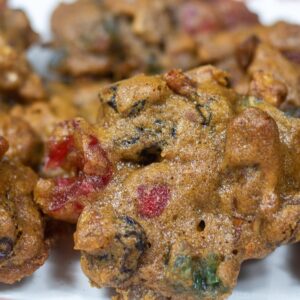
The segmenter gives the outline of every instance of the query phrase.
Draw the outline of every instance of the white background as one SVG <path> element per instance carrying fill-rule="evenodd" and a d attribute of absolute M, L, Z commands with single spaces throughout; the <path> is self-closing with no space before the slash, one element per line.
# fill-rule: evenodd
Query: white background
<path fill-rule="evenodd" d="M 82 300 L 80 299 L 103 300 L 109 299 L 110 291 L 104 289 L 100 290 L 94 288 L 90 288 L 88 281 L 85 276 L 81 273 L 79 265 L 79 255 L 72 250 L 72 241 L 58 245 L 56 249 L 52 250 L 50 258 L 45 265 L 36 272 L 32 276 L 13 286 L 0 285 L 0 300 Z M 295 300 L 300 300 L 300 244 L 280 248 L 266 259 L 261 261 L 252 261 L 244 263 L 240 275 L 238 285 L 230 299 L 231 300 L 280 300 L 284 299 Z M 296 0 L 249 0 L 248 5 L 260 15 L 264 23 L 271 23 L 279 19 L 284 19 L 288 21 L 300 23 L 300 1 Z M 50 37 L 49 24 L 50 13 L 60 0 L 11 0 L 12 5 L 26 9 L 32 21 L 34 27 L 47 41 Z M 38 52 L 33 52 L 30 57 L 35 61 L 41 61 L 36 56 Z"/>

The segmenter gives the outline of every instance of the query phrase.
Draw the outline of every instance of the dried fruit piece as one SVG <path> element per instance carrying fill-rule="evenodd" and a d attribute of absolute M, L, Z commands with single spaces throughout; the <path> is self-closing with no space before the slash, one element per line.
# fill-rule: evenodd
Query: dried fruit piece
<path fill-rule="evenodd" d="M 61 176 L 51 179 L 40 179 L 35 192 L 36 200 L 41 206 L 44 212 L 56 218 L 68 221 L 75 222 L 86 204 L 93 200 L 95 194 L 103 189 L 110 181 L 112 177 L 112 165 L 105 150 L 102 147 L 98 138 L 93 134 L 91 129 L 87 123 L 81 119 L 59 123 L 57 130 L 54 134 L 49 146 L 49 153 L 46 160 L 45 172 L 66 172 Z"/>
<path fill-rule="evenodd" d="M 56 168 L 61 166 L 66 157 L 74 147 L 74 140 L 73 136 L 67 136 L 64 140 L 57 143 L 53 142 L 55 143 L 50 144 L 49 149 L 49 153 L 46 162 L 46 168 Z"/>
<path fill-rule="evenodd" d="M 11 238 L 7 237 L 3 237 L 1 238 L 0 239 L 0 260 L 3 259 L 4 259 L 10 254 L 13 249 L 13 244 L 14 244 Z"/>
<path fill-rule="evenodd" d="M 157 184 L 159 185 L 150 186 L 144 185 L 140 185 L 137 190 L 138 196 L 138 211 L 141 216 L 148 218 L 152 218 L 161 215 L 167 205 L 170 198 L 170 191 L 167 185 Z"/>

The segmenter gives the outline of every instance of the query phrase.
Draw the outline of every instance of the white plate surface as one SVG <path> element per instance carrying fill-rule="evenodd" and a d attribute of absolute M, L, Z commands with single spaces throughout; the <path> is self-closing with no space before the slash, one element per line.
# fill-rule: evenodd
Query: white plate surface
<path fill-rule="evenodd" d="M 90 287 L 88 281 L 81 271 L 79 264 L 79 255 L 72 250 L 72 241 L 59 245 L 51 253 L 50 258 L 47 263 L 30 277 L 18 284 L 12 286 L 0 285 L 0 300 L 88 300 L 109 300 L 111 291 L 104 289 L 100 290 Z M 279 248 L 265 260 L 247 262 L 243 265 L 237 286 L 229 300 L 280 300 L 284 299 L 293 300 L 300 300 L 300 244 Z M 279 19 L 283 19 L 287 21 L 300 23 L 300 1 L 296 0 L 249 0 L 248 4 L 254 11 L 258 12 L 264 23 L 269 24 Z M 34 27 L 46 40 L 50 38 L 49 24 L 49 20 L 52 10 L 60 1 L 58 0 L 11 0 L 13 6 L 24 8 L 28 13 L 32 21 Z M 36 59 L 37 54 L 35 51 L 31 56 Z"/>

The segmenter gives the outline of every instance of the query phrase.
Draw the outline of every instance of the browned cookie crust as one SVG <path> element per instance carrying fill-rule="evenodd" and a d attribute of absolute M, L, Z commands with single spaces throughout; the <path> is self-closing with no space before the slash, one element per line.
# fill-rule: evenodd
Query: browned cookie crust
<path fill-rule="evenodd" d="M 26 49 L 35 42 L 38 40 L 38 36 L 32 29 L 28 18 L 22 10 L 18 9 L 12 9 L 8 7 L 7 2 L 9 1 L 4 0 L 0 0 L 0 40 L 3 39 L 7 42 L 8 45 L 21 52 Z"/>
<path fill-rule="evenodd" d="M 0 164 L 0 265 L 0 282 L 10 284 L 20 280 L 25 277 L 30 275 L 39 267 L 44 263 L 48 256 L 48 246 L 44 239 L 44 230 L 43 221 L 39 212 L 33 201 L 32 193 L 36 183 L 37 177 L 31 169 L 3 158 Z M 1 157 L 9 147 L 7 143 L 2 137 L 0 140 Z"/>
<path fill-rule="evenodd" d="M 75 248 L 82 251 L 82 268 L 93 284 L 99 287 L 115 287 L 121 295 L 119 299 L 213 299 L 225 299 L 235 286 L 241 263 L 247 259 L 263 257 L 280 245 L 298 240 L 300 215 L 299 196 L 299 150 L 300 121 L 285 114 L 266 102 L 253 97 L 242 97 L 229 88 L 226 74 L 215 68 L 208 66 L 184 74 L 175 70 L 163 76 L 150 76 L 140 75 L 104 88 L 100 93 L 102 107 L 98 124 L 92 126 L 80 119 L 60 124 L 49 141 L 46 167 L 59 174 L 51 179 L 40 179 L 35 192 L 35 199 L 46 213 L 56 218 L 75 222 L 83 208 L 75 236 Z"/>
<path fill-rule="evenodd" d="M 73 76 L 112 76 L 119 79 L 127 77 L 135 73 L 143 72 L 151 74 L 156 74 L 174 67 L 178 67 L 185 70 L 199 65 L 199 60 L 197 52 L 198 44 L 220 30 L 234 28 L 251 24 L 258 24 L 258 17 L 249 11 L 243 3 L 230 0 L 197 1 L 193 0 L 135 0 L 131 1 L 123 0 L 79 0 L 71 4 L 61 4 L 55 11 L 52 18 L 52 28 L 54 35 L 54 43 L 61 54 L 59 69 L 64 73 Z"/>

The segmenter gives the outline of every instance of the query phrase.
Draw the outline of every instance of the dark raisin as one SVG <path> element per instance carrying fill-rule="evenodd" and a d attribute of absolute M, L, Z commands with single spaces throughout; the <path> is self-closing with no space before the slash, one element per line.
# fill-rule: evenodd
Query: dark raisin
<path fill-rule="evenodd" d="M 132 237 L 136 239 L 135 248 L 140 251 L 142 252 L 146 250 L 147 248 L 148 243 L 146 241 L 146 237 L 144 232 L 139 224 L 132 218 L 128 216 L 121 217 L 125 222 L 127 225 L 122 235 L 119 235 L 119 238 L 123 238 L 121 237 L 127 238 Z"/>
<path fill-rule="evenodd" d="M 164 122 L 160 119 L 156 119 L 154 122 L 154 124 L 159 125 L 163 125 Z"/>
<path fill-rule="evenodd" d="M 170 131 L 171 132 L 171 136 L 174 138 L 176 138 L 177 131 L 175 127 L 172 127 Z"/>
<path fill-rule="evenodd" d="M 212 114 L 211 113 L 204 105 L 200 104 L 196 104 L 195 108 L 200 115 L 201 119 L 201 125 L 208 126 L 210 123 L 212 118 Z"/>
<path fill-rule="evenodd" d="M 114 225 L 115 233 L 112 237 L 111 242 L 107 248 L 100 250 L 95 256 L 84 252 L 84 255 L 88 263 L 91 270 L 101 270 L 107 275 L 103 277 L 102 286 L 117 286 L 122 285 L 124 281 L 128 280 L 136 271 L 139 265 L 140 258 L 149 247 L 149 243 L 147 240 L 146 234 L 140 224 L 139 224 L 132 218 L 128 216 L 120 216 L 116 218 Z"/>
<path fill-rule="evenodd" d="M 130 111 L 128 115 L 128 117 L 135 117 L 144 109 L 146 102 L 146 100 L 144 99 L 142 100 L 138 100 L 140 101 L 135 102 Z"/>
<path fill-rule="evenodd" d="M 129 139 L 128 139 L 121 141 L 121 145 L 127 147 L 128 147 L 135 144 L 139 141 L 140 137 L 136 136 L 137 137 L 132 137 Z"/>
<path fill-rule="evenodd" d="M 112 95 L 110 99 L 107 103 L 110 107 L 114 109 L 115 112 L 118 112 L 116 100 L 116 95 L 118 87 L 116 85 L 111 87 L 110 88 L 110 89 L 112 93 Z"/>
<path fill-rule="evenodd" d="M 123 218 L 125 222 L 129 225 L 135 225 L 136 223 L 131 217 L 127 216 L 126 216 Z"/>
<path fill-rule="evenodd" d="M 0 239 L 0 259 L 3 259 L 7 257 L 12 252 L 14 243 L 12 239 L 8 237 L 3 237 L 1 238 Z"/>
<path fill-rule="evenodd" d="M 136 243 L 135 246 L 136 249 L 141 252 L 144 252 L 146 249 L 151 247 L 151 244 L 149 243 L 145 243 L 145 242 L 142 235 L 138 234 L 137 237 L 138 238 Z"/>
<path fill-rule="evenodd" d="M 98 253 L 94 254 L 82 253 L 86 260 L 91 271 L 100 272 L 102 269 L 105 273 L 107 275 L 100 279 L 101 283 L 98 283 L 102 286 L 112 286 L 116 287 L 120 286 L 135 273 L 139 265 L 140 258 L 149 247 L 146 234 L 142 227 L 132 218 L 128 216 L 118 216 L 113 224 L 115 233 L 111 237 L 111 243 L 109 243 L 107 247 L 101 249 Z"/>
<path fill-rule="evenodd" d="M 127 216 L 120 217 L 121 222 L 119 228 L 119 233 L 115 237 L 116 242 L 121 245 L 123 249 L 123 257 L 122 255 L 121 260 L 120 273 L 126 273 L 129 277 L 134 273 L 137 268 L 138 264 L 138 260 L 135 258 L 139 258 L 144 252 L 148 248 L 148 244 L 146 236 L 144 231 L 140 225 L 132 218 Z M 134 243 L 134 248 L 131 247 Z"/>
<path fill-rule="evenodd" d="M 110 258 L 109 254 L 101 254 L 103 255 L 99 255 L 96 257 L 97 259 L 103 261 L 101 260 L 106 261 Z"/>

